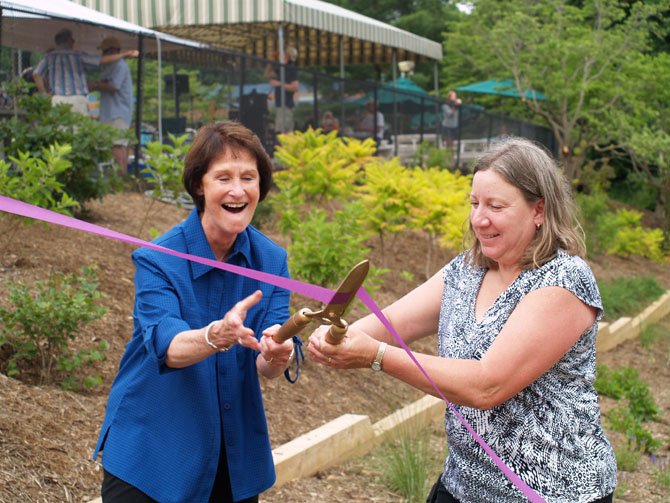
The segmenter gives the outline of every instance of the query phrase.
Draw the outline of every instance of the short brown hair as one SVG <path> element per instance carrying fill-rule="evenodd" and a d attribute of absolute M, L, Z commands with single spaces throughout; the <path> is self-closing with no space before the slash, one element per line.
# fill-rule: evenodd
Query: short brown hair
<path fill-rule="evenodd" d="M 62 28 L 64 29 L 59 30 L 54 37 L 55 44 L 60 45 L 68 42 L 73 39 L 73 35 L 71 30 L 66 28 Z"/>
<path fill-rule="evenodd" d="M 183 177 L 183 185 L 192 198 L 198 211 L 204 211 L 204 196 L 196 193 L 201 187 L 203 178 L 211 163 L 229 152 L 235 154 L 245 150 L 256 158 L 258 171 L 260 176 L 260 202 L 265 198 L 272 185 L 272 163 L 258 137 L 250 130 L 240 123 L 232 121 L 218 121 L 200 128 L 194 138 L 190 150 L 186 156 Z"/>
<path fill-rule="evenodd" d="M 584 256 L 585 250 L 583 231 L 577 219 L 577 209 L 570 184 L 549 153 L 543 148 L 524 138 L 508 137 L 497 142 L 475 164 L 473 174 L 482 171 L 490 170 L 498 174 L 508 183 L 520 190 L 525 200 L 531 205 L 543 199 L 544 203 L 544 219 L 533 240 L 520 260 L 520 266 L 524 269 L 538 267 L 553 258 L 560 247 L 572 255 Z M 469 234 L 473 246 L 468 250 L 468 258 L 473 265 L 495 268 L 497 264 L 482 253 L 480 244 L 476 238 L 470 221 Z"/>

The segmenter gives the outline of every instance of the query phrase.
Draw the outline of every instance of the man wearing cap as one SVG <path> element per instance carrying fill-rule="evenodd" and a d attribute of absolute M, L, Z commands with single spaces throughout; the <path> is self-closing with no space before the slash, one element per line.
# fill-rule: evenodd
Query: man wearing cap
<path fill-rule="evenodd" d="M 99 121 L 108 124 L 122 132 L 127 130 L 131 126 L 133 101 L 132 84 L 130 69 L 124 59 L 119 59 L 110 63 L 104 63 L 100 81 L 88 83 L 90 89 L 101 92 Z M 127 174 L 128 150 L 128 140 L 120 133 L 118 138 L 114 140 L 112 152 L 115 162 L 118 166 L 121 174 Z M 98 48 L 102 51 L 102 58 L 113 55 L 121 55 L 121 45 L 118 39 L 114 37 L 106 37 Z"/>
<path fill-rule="evenodd" d="M 54 36 L 55 49 L 47 53 L 34 69 L 33 76 L 38 91 L 52 95 L 52 104 L 65 103 L 72 105 L 72 111 L 88 115 L 87 96 L 89 91 L 86 79 L 86 69 L 103 64 L 108 64 L 126 57 L 138 57 L 138 51 L 126 51 L 100 57 L 73 50 L 75 40 L 70 29 L 62 29 Z"/>

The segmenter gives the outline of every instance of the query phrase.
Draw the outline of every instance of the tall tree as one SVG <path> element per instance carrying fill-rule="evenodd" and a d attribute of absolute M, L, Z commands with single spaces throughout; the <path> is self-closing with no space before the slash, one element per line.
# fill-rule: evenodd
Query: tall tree
<path fill-rule="evenodd" d="M 651 32 L 658 27 L 656 16 L 667 4 L 667 0 L 656 2 L 620 2 L 616 0 L 585 0 L 581 2 L 562 0 L 545 0 L 536 2 L 483 0 L 473 0 L 473 13 L 450 25 L 451 32 L 445 45 L 445 74 L 457 78 L 468 73 L 489 78 L 512 78 L 522 97 L 530 90 L 538 90 L 550 98 L 546 101 L 523 99 L 525 106 L 551 128 L 560 148 L 561 160 L 570 179 L 578 179 L 587 150 L 611 139 L 613 135 L 607 122 L 611 110 L 621 105 L 634 86 L 637 78 L 632 72 L 649 46 Z"/>

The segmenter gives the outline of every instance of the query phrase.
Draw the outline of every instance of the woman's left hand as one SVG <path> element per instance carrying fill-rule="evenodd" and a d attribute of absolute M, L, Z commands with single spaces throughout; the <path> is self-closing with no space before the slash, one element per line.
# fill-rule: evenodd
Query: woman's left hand
<path fill-rule="evenodd" d="M 326 336 L 330 327 L 329 325 L 321 325 L 310 336 L 307 350 L 312 359 L 324 365 L 335 368 L 348 369 L 369 367 L 376 355 L 379 342 L 353 326 L 349 326 L 346 334 L 340 344 L 335 345 L 329 344 L 326 340 Z"/>

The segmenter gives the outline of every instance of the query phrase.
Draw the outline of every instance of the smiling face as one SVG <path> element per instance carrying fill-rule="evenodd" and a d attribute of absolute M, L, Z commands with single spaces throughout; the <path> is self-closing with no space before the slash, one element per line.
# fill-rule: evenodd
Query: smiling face
<path fill-rule="evenodd" d="M 233 244 L 238 234 L 244 231 L 251 221 L 260 198 L 260 178 L 256 158 L 246 150 L 233 151 L 229 148 L 224 155 L 212 161 L 202 179 L 200 188 L 196 192 L 204 197 L 204 209 L 201 215 L 201 221 L 208 240 L 218 259 L 222 260 L 226 256 Z"/>
<path fill-rule="evenodd" d="M 496 262 L 500 268 L 517 268 L 523 254 L 536 235 L 537 230 L 536 226 L 543 223 L 543 214 L 544 202 L 541 200 L 533 204 L 527 202 L 519 189 L 507 182 L 499 174 L 492 170 L 479 171 L 474 175 L 472 184 L 470 221 L 476 238 L 479 242 L 483 255 Z"/>

